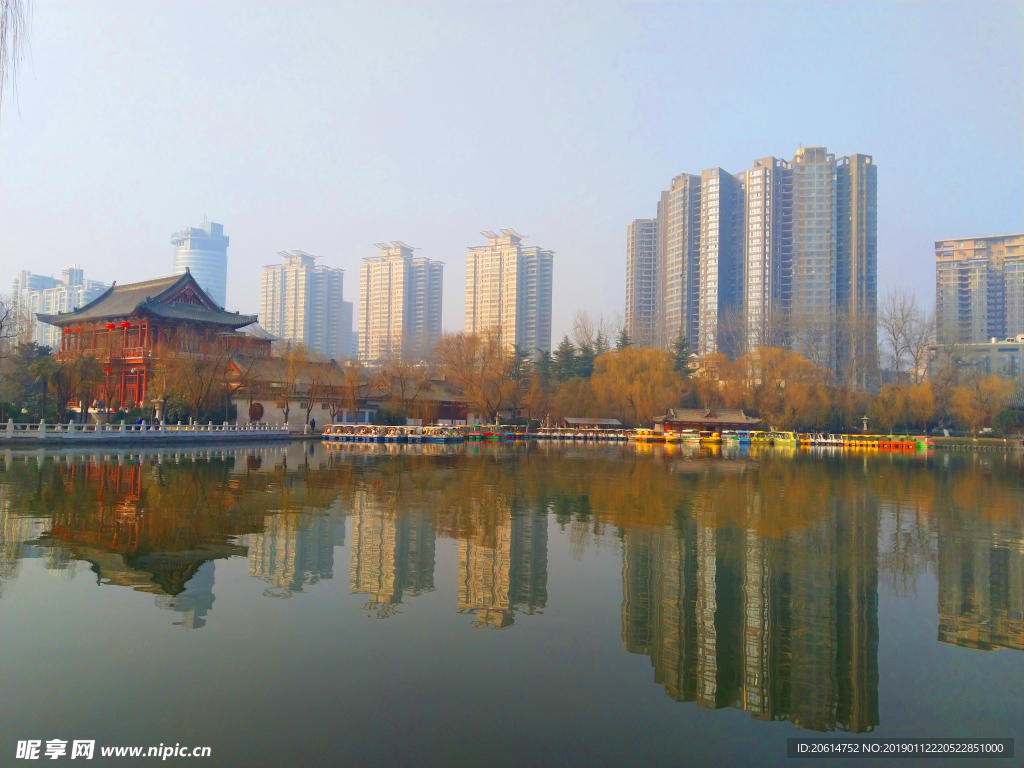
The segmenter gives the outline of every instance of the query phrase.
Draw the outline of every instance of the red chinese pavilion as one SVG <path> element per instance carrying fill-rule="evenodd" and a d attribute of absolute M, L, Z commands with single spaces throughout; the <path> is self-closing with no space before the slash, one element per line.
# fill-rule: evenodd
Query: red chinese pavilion
<path fill-rule="evenodd" d="M 105 376 L 97 398 L 107 403 L 117 402 L 123 407 L 143 406 L 147 402 L 146 388 L 162 355 L 184 356 L 207 354 L 211 343 L 217 342 L 219 350 L 227 349 L 252 356 L 270 356 L 270 340 L 242 333 L 240 329 L 255 323 L 258 316 L 227 312 L 208 297 L 187 270 L 185 274 L 125 285 L 114 285 L 92 302 L 71 312 L 37 315 L 38 320 L 61 328 L 61 346 L 53 355 L 60 360 L 72 360 L 83 355 L 91 355 L 102 363 Z"/>

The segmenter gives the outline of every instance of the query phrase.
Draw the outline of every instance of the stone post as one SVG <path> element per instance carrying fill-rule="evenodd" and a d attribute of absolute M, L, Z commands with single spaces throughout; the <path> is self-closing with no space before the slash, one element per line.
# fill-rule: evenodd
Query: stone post
<path fill-rule="evenodd" d="M 39 425 L 39 432 L 38 437 L 41 439 L 45 439 L 46 431 L 46 425 L 45 420 L 41 419 Z"/>

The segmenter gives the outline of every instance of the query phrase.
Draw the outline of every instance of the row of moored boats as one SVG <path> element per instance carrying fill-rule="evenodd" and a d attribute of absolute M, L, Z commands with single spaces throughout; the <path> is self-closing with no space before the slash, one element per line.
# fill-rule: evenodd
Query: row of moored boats
<path fill-rule="evenodd" d="M 802 433 L 786 431 L 736 431 L 684 430 L 555 428 L 543 427 L 532 433 L 521 427 L 481 426 L 397 426 L 333 424 L 325 428 L 322 438 L 329 441 L 365 443 L 427 443 L 442 444 L 472 441 L 504 442 L 529 439 L 565 441 L 660 443 L 664 444 L 689 443 L 708 445 L 736 444 L 741 445 L 770 445 L 798 447 L 823 447 L 910 451 L 934 449 L 935 445 L 927 436 Z"/>

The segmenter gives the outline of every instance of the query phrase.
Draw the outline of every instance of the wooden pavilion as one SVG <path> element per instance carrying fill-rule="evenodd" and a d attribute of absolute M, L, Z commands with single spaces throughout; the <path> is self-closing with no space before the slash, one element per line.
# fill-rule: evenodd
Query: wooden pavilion
<path fill-rule="evenodd" d="M 113 285 L 95 300 L 71 312 L 37 315 L 38 320 L 62 328 L 60 348 L 53 353 L 58 360 L 67 362 L 89 354 L 102 364 L 105 376 L 98 389 L 98 400 L 108 405 L 115 402 L 126 409 L 147 403 L 147 387 L 162 356 L 195 357 L 229 351 L 258 356 L 270 356 L 271 339 L 238 331 L 257 322 L 257 316 L 228 312 L 212 301 L 187 270 L 184 274 L 131 284 Z"/>
<path fill-rule="evenodd" d="M 763 420 L 747 416 L 742 409 L 676 408 L 672 408 L 666 415 L 655 418 L 655 427 L 664 430 L 679 432 L 686 430 L 694 430 L 713 431 L 719 433 L 730 430 L 754 430 Z"/>

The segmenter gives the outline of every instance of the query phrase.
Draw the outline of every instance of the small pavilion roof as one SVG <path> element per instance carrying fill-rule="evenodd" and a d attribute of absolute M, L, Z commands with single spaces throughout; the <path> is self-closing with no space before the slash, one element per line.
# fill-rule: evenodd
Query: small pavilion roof
<path fill-rule="evenodd" d="M 594 418 L 572 417 L 563 417 L 563 421 L 570 426 L 586 426 L 609 427 L 621 427 L 622 425 L 618 419 L 610 418 Z"/>
<path fill-rule="evenodd" d="M 761 419 L 747 416 L 742 409 L 671 408 L 665 416 L 655 418 L 655 423 L 690 423 L 715 426 L 726 425 L 744 425 L 751 426 L 761 423 Z"/>
<path fill-rule="evenodd" d="M 144 315 L 184 322 L 218 325 L 236 329 L 256 322 L 258 316 L 227 312 L 216 304 L 202 289 L 187 270 L 184 274 L 135 283 L 120 285 L 115 284 L 93 301 L 71 312 L 52 314 L 38 314 L 37 318 L 43 322 L 58 326 Z"/>

